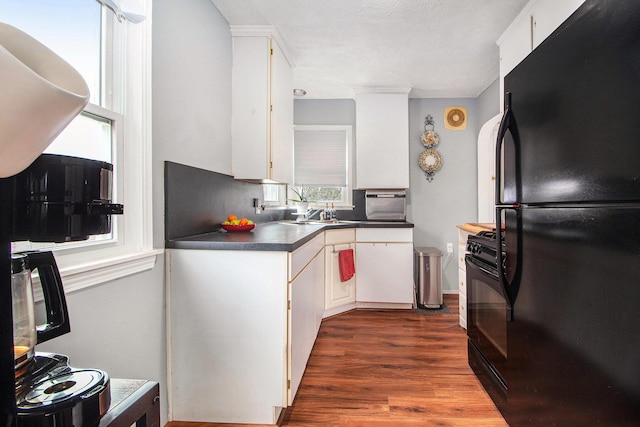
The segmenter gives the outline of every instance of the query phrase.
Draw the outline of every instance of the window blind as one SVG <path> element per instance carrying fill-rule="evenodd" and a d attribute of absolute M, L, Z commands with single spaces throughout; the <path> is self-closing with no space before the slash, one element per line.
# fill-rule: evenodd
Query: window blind
<path fill-rule="evenodd" d="M 294 185 L 299 186 L 330 186 L 345 187 L 347 183 L 347 139 L 345 130 L 295 130 L 294 135 Z"/>

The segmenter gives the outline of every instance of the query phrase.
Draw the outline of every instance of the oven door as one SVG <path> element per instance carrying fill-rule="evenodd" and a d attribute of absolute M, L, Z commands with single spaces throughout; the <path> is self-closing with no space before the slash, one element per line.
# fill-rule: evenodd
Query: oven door
<path fill-rule="evenodd" d="M 487 391 L 500 409 L 501 401 L 506 403 L 506 396 L 507 386 L 504 376 L 507 360 L 507 327 L 510 316 L 511 307 L 506 294 L 499 281 L 496 268 L 467 254 L 466 255 L 468 327 L 467 331 L 469 342 L 469 363 Z"/>

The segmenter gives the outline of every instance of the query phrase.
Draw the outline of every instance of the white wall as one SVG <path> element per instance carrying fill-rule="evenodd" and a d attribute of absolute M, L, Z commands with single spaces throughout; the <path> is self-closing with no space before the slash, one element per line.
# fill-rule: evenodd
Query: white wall
<path fill-rule="evenodd" d="M 416 99 L 410 98 L 409 106 L 410 188 L 408 194 L 408 220 L 414 223 L 414 241 L 416 246 L 429 247 L 437 247 L 446 254 L 446 243 L 453 243 L 454 252 L 443 274 L 443 288 L 445 292 L 458 290 L 457 269 L 457 225 L 477 221 L 477 145 L 478 121 L 484 122 L 484 117 L 479 117 L 479 99 Z M 295 100 L 294 124 L 351 124 L 355 127 L 355 101 L 350 99 L 332 100 Z M 436 131 L 440 134 L 441 142 L 437 148 L 443 157 L 443 166 L 431 183 L 427 182 L 424 174 L 418 165 L 418 157 L 425 148 L 420 142 L 420 136 L 424 130 L 424 120 L 429 113 L 434 117 Z M 451 131 L 444 128 L 444 108 L 450 106 L 465 106 L 468 111 L 468 124 L 466 129 L 461 131 Z M 497 98 L 491 101 L 491 96 L 495 94 L 495 88 L 486 90 L 483 114 L 493 114 L 492 108 L 497 108 Z"/>
<path fill-rule="evenodd" d="M 478 111 L 476 124 L 478 133 L 484 123 L 499 113 L 502 102 L 500 98 L 500 83 L 499 79 L 497 79 L 478 96 Z"/>
<path fill-rule="evenodd" d="M 164 247 L 164 204 L 163 161 L 168 160 L 227 174 L 231 172 L 231 38 L 228 24 L 209 0 L 154 0 L 152 21 L 153 29 L 153 197 L 154 247 Z M 71 333 L 39 346 L 40 351 L 62 352 L 70 357 L 72 366 L 105 369 L 112 377 L 152 379 L 161 383 L 162 426 L 166 421 L 166 358 L 164 296 L 164 258 L 160 256 L 152 270 L 69 294 L 68 300 L 72 329 Z M 475 143 L 477 136 L 476 100 L 410 99 L 410 134 L 411 188 L 409 192 L 409 220 L 416 224 L 415 241 L 417 246 L 435 246 L 445 251 L 447 242 L 452 242 L 457 251 L 457 224 L 473 221 L 476 217 L 476 154 Z M 433 114 L 441 138 L 440 151 L 444 158 L 443 168 L 431 183 L 427 183 L 417 164 L 417 157 L 424 147 L 419 142 L 426 114 Z M 310 109 L 316 124 L 326 119 L 328 124 L 335 124 L 336 114 L 349 124 L 355 123 L 353 100 L 320 101 Z M 444 106 L 463 105 L 469 109 L 469 125 L 466 131 L 445 131 L 443 124 Z M 454 258 L 444 273 L 444 290 L 457 290 L 457 266 Z M 297 115 L 296 123 L 307 123 L 310 119 Z"/>
<path fill-rule="evenodd" d="M 71 366 L 78 368 L 97 368 L 105 371 L 113 378 L 123 378 L 144 379 L 158 381 L 161 385 L 161 407 L 166 409 L 166 362 L 164 308 L 164 259 L 162 255 L 157 257 L 155 268 L 147 271 L 71 293 L 66 295 L 72 332 L 37 346 L 37 351 L 60 353 L 69 356 Z M 163 411 L 163 420 L 167 419 Z"/>
<path fill-rule="evenodd" d="M 209 0 L 174 1 L 170 0 L 154 0 L 152 21 L 153 29 L 153 188 L 154 247 L 164 247 L 164 204 L 163 161 L 169 160 L 229 174 L 231 166 L 231 38 L 228 24 Z M 71 333 L 39 345 L 38 351 L 56 352 L 68 355 L 72 366 L 80 368 L 96 368 L 104 370 L 113 378 L 138 378 L 159 381 L 161 389 L 161 426 L 167 422 L 165 301 L 164 278 L 165 268 L 164 257 L 159 255 L 154 269 L 72 293 L 67 295 L 71 325 Z"/>
<path fill-rule="evenodd" d="M 415 224 L 414 235 L 415 246 L 426 247 L 436 247 L 444 253 L 443 268 L 446 255 L 446 243 L 452 243 L 454 250 L 451 260 L 443 271 L 443 289 L 445 293 L 458 290 L 457 252 L 458 232 L 456 225 L 477 221 L 477 135 L 479 130 L 476 126 L 477 116 L 477 99 L 409 99 L 409 108 L 410 187 L 408 197 L 408 220 Z M 436 148 L 442 157 L 443 163 L 442 168 L 436 173 L 432 182 L 428 182 L 418 164 L 419 154 L 426 149 L 420 142 L 420 136 L 424 131 L 424 120 L 429 113 L 434 117 L 435 129 L 440 137 L 440 143 Z M 451 106 L 465 106 L 468 112 L 468 123 L 466 130 L 446 130 L 444 126 L 444 109 Z"/>
<path fill-rule="evenodd" d="M 166 160 L 227 174 L 231 174 L 231 81 L 232 47 L 229 25 L 209 0 L 176 1 L 172 0 L 154 0 L 153 7 L 153 117 L 154 247 L 164 247 L 163 222 L 164 203 L 163 164 Z"/>

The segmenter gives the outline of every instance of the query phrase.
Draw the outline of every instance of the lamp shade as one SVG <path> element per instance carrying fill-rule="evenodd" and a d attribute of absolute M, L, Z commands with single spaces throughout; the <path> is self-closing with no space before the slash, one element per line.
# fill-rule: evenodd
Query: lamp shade
<path fill-rule="evenodd" d="M 81 75 L 69 64 L 48 48 L 27 34 L 9 25 L 0 22 L 0 178 L 11 176 L 23 170 L 33 162 L 68 124 L 79 114 L 89 101 L 89 89 Z"/>

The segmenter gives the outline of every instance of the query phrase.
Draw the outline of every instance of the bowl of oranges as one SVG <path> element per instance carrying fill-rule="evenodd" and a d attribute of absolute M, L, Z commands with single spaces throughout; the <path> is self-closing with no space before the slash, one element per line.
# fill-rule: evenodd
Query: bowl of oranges
<path fill-rule="evenodd" d="M 244 232 L 251 231 L 255 226 L 254 222 L 245 218 L 239 218 L 235 215 L 228 215 L 227 220 L 222 223 L 222 227 L 225 231 L 230 232 Z"/>

